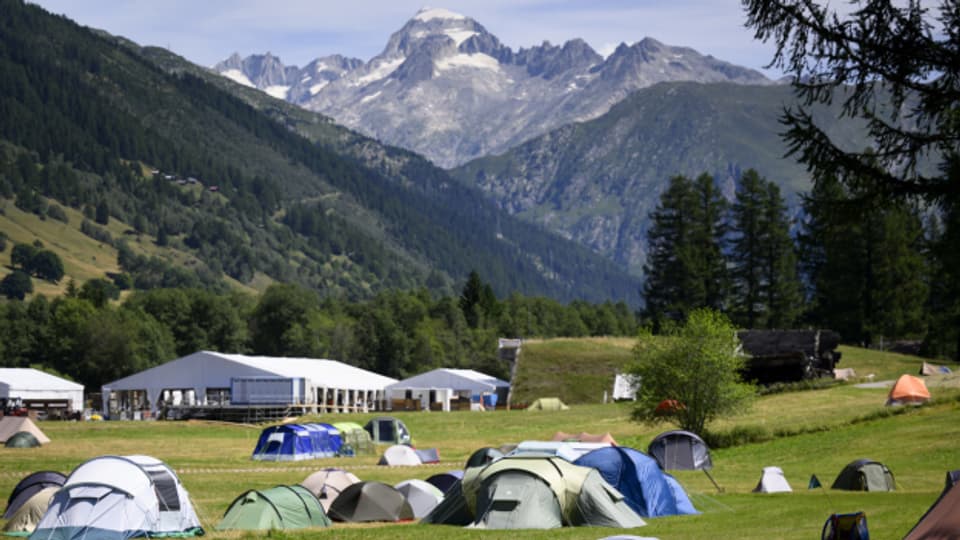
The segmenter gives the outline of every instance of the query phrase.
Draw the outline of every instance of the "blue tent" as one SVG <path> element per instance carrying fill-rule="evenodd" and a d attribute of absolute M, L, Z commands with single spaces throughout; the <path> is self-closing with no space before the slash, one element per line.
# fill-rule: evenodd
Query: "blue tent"
<path fill-rule="evenodd" d="M 317 447 L 315 442 L 315 450 L 326 456 L 334 456 L 338 454 L 343 444 L 343 440 L 338 429 L 332 425 L 327 423 L 314 423 L 306 425 L 320 428 L 326 432 L 326 436 L 323 440 L 325 441 L 321 447 Z"/>
<path fill-rule="evenodd" d="M 674 480 L 672 485 L 654 459 L 639 451 L 631 448 L 612 446 L 594 450 L 578 458 L 574 464 L 597 469 L 605 480 L 623 494 L 628 505 L 642 517 L 655 517 L 682 514 L 697 513 L 682 488 Z"/>
<path fill-rule="evenodd" d="M 328 428 L 321 424 L 313 423 L 301 424 L 310 434 L 314 456 L 318 458 L 328 457 L 332 457 L 336 455 L 340 445 L 335 446 Z"/>
<path fill-rule="evenodd" d="M 316 458 L 314 449 L 312 431 L 305 427 L 297 424 L 269 426 L 262 431 L 256 447 L 252 456 L 253 460 L 276 461 L 292 461 Z"/>

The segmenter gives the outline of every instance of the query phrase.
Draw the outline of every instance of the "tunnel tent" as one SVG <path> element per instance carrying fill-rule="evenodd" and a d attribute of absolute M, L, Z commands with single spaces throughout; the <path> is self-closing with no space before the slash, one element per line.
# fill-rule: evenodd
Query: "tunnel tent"
<path fill-rule="evenodd" d="M 217 530 L 252 530 L 297 529 L 313 527 L 328 527 L 332 523 L 326 515 L 320 502 L 310 490 L 300 485 L 285 486 L 285 484 L 264 490 L 248 490 L 236 498 L 228 508 L 219 524 L 216 526 Z"/>
<path fill-rule="evenodd" d="M 86 461 L 71 472 L 64 484 L 55 494 L 31 538 L 37 540 L 85 537 L 106 540 L 119 540 L 140 536 L 150 537 L 165 536 L 184 537 L 202 535 L 203 531 L 188 495 L 175 473 L 165 463 L 149 456 L 133 455 L 129 456 L 102 456 Z"/>
<path fill-rule="evenodd" d="M 300 483 L 315 495 L 320 502 L 325 511 L 328 510 L 330 505 L 343 490 L 350 485 L 360 482 L 360 479 L 352 473 L 342 469 L 330 467 L 322 469 L 311 474 Z"/>
<path fill-rule="evenodd" d="M 38 492 L 48 487 L 55 487 L 59 488 L 66 481 L 66 476 L 59 472 L 43 470 L 35 472 L 28 475 L 23 478 L 16 484 L 8 498 L 6 510 L 3 515 L 3 519 L 11 519 L 13 515 L 25 501 L 29 499 Z"/>
<path fill-rule="evenodd" d="M 51 500 L 58 490 L 60 486 L 49 486 L 35 492 L 28 498 L 14 511 L 2 530 L 7 533 L 29 533 L 34 531 L 37 525 L 47 510 Z"/>
<path fill-rule="evenodd" d="M 473 452 L 466 462 L 465 468 L 484 466 L 494 461 L 503 457 L 505 454 L 498 449 L 490 447 L 483 447 Z"/>
<path fill-rule="evenodd" d="M 332 425 L 327 423 L 307 423 L 303 425 L 309 428 L 323 431 L 327 435 L 319 437 L 320 445 L 319 447 L 317 441 L 314 442 L 315 450 L 327 457 L 338 455 L 343 444 L 342 438 L 338 429 Z"/>
<path fill-rule="evenodd" d="M 368 421 L 364 428 L 370 435 L 372 440 L 376 443 L 381 444 L 410 444 L 412 440 L 410 432 L 406 425 L 400 420 L 391 416 L 380 416 L 372 419 Z"/>
<path fill-rule="evenodd" d="M 425 480 L 436 487 L 442 492 L 446 494 L 456 485 L 460 482 L 463 477 L 463 471 L 459 470 L 453 470 L 434 474 Z"/>
<path fill-rule="evenodd" d="M 375 452 L 375 446 L 369 433 L 360 425 L 354 422 L 339 422 L 331 425 L 338 430 L 342 441 L 342 445 L 339 452 L 340 455 L 371 454 Z"/>
<path fill-rule="evenodd" d="M 317 457 L 313 444 L 313 438 L 314 432 L 298 424 L 283 424 L 266 427 L 262 430 L 250 459 L 258 461 L 298 461 Z"/>

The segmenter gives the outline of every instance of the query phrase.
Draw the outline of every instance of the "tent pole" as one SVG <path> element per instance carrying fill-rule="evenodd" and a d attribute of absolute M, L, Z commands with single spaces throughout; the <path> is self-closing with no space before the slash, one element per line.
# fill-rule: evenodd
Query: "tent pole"
<path fill-rule="evenodd" d="M 706 475 L 717 489 L 719 493 L 723 493 L 724 489 L 719 486 L 707 469 L 702 469 Z"/>

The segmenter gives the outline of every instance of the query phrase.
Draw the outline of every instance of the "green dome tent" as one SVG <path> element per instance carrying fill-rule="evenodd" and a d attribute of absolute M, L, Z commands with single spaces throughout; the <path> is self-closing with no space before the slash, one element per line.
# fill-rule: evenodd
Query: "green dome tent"
<path fill-rule="evenodd" d="M 340 422 L 332 424 L 340 433 L 342 444 L 340 453 L 344 455 L 349 455 L 347 448 L 352 449 L 354 454 L 373 454 L 375 451 L 375 446 L 369 433 L 363 427 L 354 422 Z"/>
<path fill-rule="evenodd" d="M 264 490 L 250 490 L 242 494 L 233 501 L 216 529 L 221 530 L 250 530 L 293 529 L 330 526 L 331 522 L 324 512 L 318 499 L 305 487 L 298 485 L 291 486 L 278 486 Z"/>
<path fill-rule="evenodd" d="M 41 446 L 40 441 L 31 433 L 27 431 L 20 431 L 11 436 L 5 443 L 5 447 L 10 448 L 32 448 Z"/>
<path fill-rule="evenodd" d="M 540 398 L 531 403 L 527 408 L 527 410 L 545 410 L 549 411 L 568 410 L 569 406 L 564 403 L 557 397 L 547 397 L 545 398 Z"/>

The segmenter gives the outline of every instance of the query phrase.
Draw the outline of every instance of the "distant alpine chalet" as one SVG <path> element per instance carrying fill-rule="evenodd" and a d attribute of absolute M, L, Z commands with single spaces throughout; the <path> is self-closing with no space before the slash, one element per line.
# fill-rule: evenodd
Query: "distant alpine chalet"
<path fill-rule="evenodd" d="M 648 37 L 632 45 L 622 44 L 605 59 L 581 39 L 573 39 L 558 47 L 549 43 L 513 51 L 473 19 L 445 9 L 424 8 L 392 35 L 382 53 L 367 61 L 335 55 L 318 58 L 303 68 L 287 66 L 269 53 L 241 58 L 237 53 L 213 68 L 233 80 L 330 116 L 339 123 L 387 143 L 412 150 L 448 169 L 483 155 L 498 154 L 526 140 L 572 122 L 597 118 L 634 90 L 669 81 L 726 82 L 753 84 L 776 84 L 757 71 L 727 63 L 685 47 L 668 46 Z"/>

